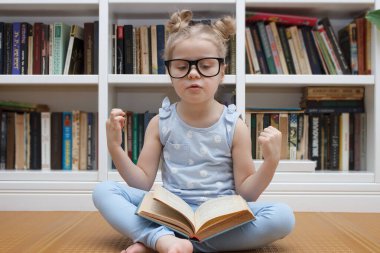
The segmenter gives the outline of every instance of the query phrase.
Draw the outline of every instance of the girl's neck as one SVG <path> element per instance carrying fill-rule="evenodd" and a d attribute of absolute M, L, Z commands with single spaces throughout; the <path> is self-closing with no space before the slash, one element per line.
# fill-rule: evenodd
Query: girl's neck
<path fill-rule="evenodd" d="M 177 103 L 177 112 L 183 121 L 192 126 L 202 128 L 208 127 L 212 125 L 218 121 L 220 117 L 223 112 L 223 106 L 215 100 L 210 100 L 205 103 L 199 104 L 191 104 L 181 101 Z"/>

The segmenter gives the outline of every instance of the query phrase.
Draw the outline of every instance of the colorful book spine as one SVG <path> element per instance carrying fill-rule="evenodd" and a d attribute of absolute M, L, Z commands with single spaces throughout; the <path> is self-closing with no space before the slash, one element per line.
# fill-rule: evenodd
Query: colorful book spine
<path fill-rule="evenodd" d="M 62 123 L 62 169 L 65 170 L 71 170 L 72 168 L 72 113 L 70 112 L 63 112 L 62 115 L 63 116 Z"/>
<path fill-rule="evenodd" d="M 13 23 L 13 32 L 12 51 L 12 74 L 15 75 L 20 75 L 21 73 L 21 27 L 21 23 L 17 22 L 15 23 Z"/>

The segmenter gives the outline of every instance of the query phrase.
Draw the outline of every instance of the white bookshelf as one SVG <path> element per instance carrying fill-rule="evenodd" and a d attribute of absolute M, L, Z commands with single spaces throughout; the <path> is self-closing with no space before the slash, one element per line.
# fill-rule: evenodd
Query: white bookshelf
<path fill-rule="evenodd" d="M 380 90 L 375 86 L 380 85 L 380 65 L 377 60 L 380 50 L 380 33 L 373 27 L 372 56 L 372 75 L 364 76 L 294 75 L 245 75 L 245 63 L 244 32 L 245 24 L 244 20 L 246 8 L 251 8 L 255 10 L 322 17 L 326 15 L 330 18 L 334 28 L 338 29 L 349 22 L 357 14 L 366 10 L 380 8 L 380 0 L 248 0 L 244 1 L 226 0 L 186 0 L 182 1 L 168 0 L 110 0 L 106 1 L 98 0 L 68 1 L 44 0 L 20 1 L 0 1 L 0 21 L 7 22 L 21 21 L 50 23 L 60 21 L 70 24 L 99 21 L 99 75 L 65 76 L 10 76 L 0 75 L 0 99 L 18 100 L 27 102 L 48 104 L 52 111 L 64 111 L 77 109 L 87 111 L 97 111 L 99 115 L 99 126 L 98 171 L 0 171 L 0 210 L 95 210 L 91 198 L 91 191 L 99 181 L 108 180 L 123 181 L 118 173 L 111 170 L 111 160 L 106 147 L 105 122 L 112 107 L 128 108 L 135 112 L 157 111 L 164 97 L 176 98 L 167 75 L 116 75 L 111 73 L 112 65 L 112 51 L 111 31 L 113 23 L 140 25 L 163 24 L 172 12 L 184 8 L 193 10 L 197 18 L 213 18 L 226 14 L 236 16 L 237 22 L 236 75 L 226 75 L 221 91 L 228 93 L 236 88 L 237 109 L 244 115 L 247 106 L 278 106 L 297 107 L 300 98 L 302 87 L 314 85 L 326 86 L 355 85 L 366 86 L 367 136 L 367 169 L 358 172 L 304 171 L 311 161 L 281 161 L 273 180 L 260 199 L 264 200 L 288 202 L 296 211 L 349 211 L 380 212 L 380 137 L 375 130 L 380 128 Z M 159 172 L 156 182 L 161 183 Z M 299 168 L 300 172 L 288 172 Z M 258 165 L 261 161 L 253 161 Z"/>

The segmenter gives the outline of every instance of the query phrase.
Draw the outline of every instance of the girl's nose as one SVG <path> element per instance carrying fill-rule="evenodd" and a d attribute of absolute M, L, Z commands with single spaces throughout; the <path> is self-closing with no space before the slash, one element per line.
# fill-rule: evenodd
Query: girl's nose
<path fill-rule="evenodd" d="M 192 79 L 195 78 L 200 78 L 200 74 L 197 70 L 195 66 L 191 66 L 190 73 L 189 71 L 188 78 Z"/>

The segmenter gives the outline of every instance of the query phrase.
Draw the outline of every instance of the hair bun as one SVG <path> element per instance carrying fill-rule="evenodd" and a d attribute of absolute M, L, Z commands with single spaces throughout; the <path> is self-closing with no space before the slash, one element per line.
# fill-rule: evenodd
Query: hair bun
<path fill-rule="evenodd" d="M 173 13 L 171 17 L 167 23 L 166 27 L 169 33 L 175 33 L 182 29 L 183 29 L 189 25 L 189 23 L 192 19 L 192 12 L 189 10 L 183 10 Z"/>
<path fill-rule="evenodd" d="M 236 30 L 235 24 L 235 20 L 230 16 L 227 16 L 215 21 L 212 25 L 214 30 L 225 40 L 229 40 L 231 36 L 235 34 Z"/>

